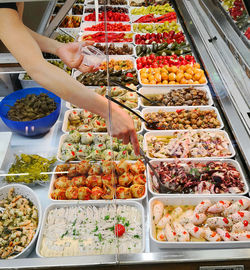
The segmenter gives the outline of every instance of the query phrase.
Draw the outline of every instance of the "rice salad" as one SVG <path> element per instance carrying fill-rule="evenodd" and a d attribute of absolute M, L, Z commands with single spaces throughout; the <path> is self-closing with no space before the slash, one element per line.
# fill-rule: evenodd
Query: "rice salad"
<path fill-rule="evenodd" d="M 138 208 L 134 206 L 122 205 L 107 205 L 98 207 L 94 206 L 80 206 L 55 208 L 49 211 L 47 217 L 42 237 L 40 248 L 40 252 L 41 256 L 46 257 L 73 256 L 125 253 L 137 253 L 142 252 L 143 246 L 143 238 L 142 215 Z M 124 234 L 116 238 L 115 223 L 124 226 L 125 230 Z"/>

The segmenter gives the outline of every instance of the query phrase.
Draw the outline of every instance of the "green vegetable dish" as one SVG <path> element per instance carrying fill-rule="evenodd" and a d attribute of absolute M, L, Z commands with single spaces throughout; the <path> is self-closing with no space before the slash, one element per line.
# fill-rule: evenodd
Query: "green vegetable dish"
<path fill-rule="evenodd" d="M 49 159 L 36 155 L 21 154 L 20 156 L 16 155 L 14 163 L 12 165 L 9 170 L 8 174 L 18 174 L 16 175 L 6 176 L 6 181 L 12 183 L 12 182 L 19 183 L 24 183 L 28 184 L 36 182 L 46 182 L 50 179 L 48 174 L 40 174 L 42 173 L 51 171 L 50 168 L 52 164 L 56 162 L 56 158 Z"/>
<path fill-rule="evenodd" d="M 17 100 L 13 106 L 10 106 L 10 109 L 7 114 L 8 118 L 13 121 L 30 121 L 39 119 L 43 117 L 47 116 L 56 110 L 57 106 L 56 102 L 46 94 L 42 93 L 38 95 L 34 94 L 29 94 L 24 98 Z"/>
<path fill-rule="evenodd" d="M 118 160 L 124 159 L 129 160 L 136 160 L 140 158 L 140 156 L 136 156 L 134 152 L 131 144 L 125 145 L 121 142 L 123 141 L 113 137 L 112 143 L 109 134 L 96 134 L 88 132 L 82 134 L 77 131 L 72 131 L 64 137 L 58 153 L 58 158 L 63 161 L 82 160 L 113 160 L 111 159 Z M 138 139 L 141 146 L 142 147 L 143 136 L 138 133 Z"/>

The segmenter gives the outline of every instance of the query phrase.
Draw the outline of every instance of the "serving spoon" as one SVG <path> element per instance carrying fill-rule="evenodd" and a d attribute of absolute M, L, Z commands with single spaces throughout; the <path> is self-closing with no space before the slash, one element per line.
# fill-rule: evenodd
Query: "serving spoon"
<path fill-rule="evenodd" d="M 127 106 L 121 103 L 115 99 L 107 95 L 105 95 L 106 98 L 112 101 L 117 104 L 126 109 L 135 115 L 139 118 L 146 123 L 147 127 L 153 129 L 158 129 L 157 125 L 159 122 L 160 121 L 149 122 L 143 118 L 143 117 Z"/>

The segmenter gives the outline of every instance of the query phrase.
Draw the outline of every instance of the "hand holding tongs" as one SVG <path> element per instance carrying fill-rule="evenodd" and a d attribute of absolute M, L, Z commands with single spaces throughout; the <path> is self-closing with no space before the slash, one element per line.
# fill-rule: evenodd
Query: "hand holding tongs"
<path fill-rule="evenodd" d="M 112 101 L 117 104 L 126 109 L 135 115 L 140 119 L 145 122 L 148 127 L 152 129 L 158 129 L 157 126 L 157 125 L 159 122 L 160 121 L 149 122 L 146 120 L 139 114 L 127 106 L 121 103 L 112 97 L 107 95 L 105 95 L 106 98 Z"/>
<path fill-rule="evenodd" d="M 138 96 L 140 96 L 149 102 L 153 105 L 157 104 L 159 102 L 157 101 L 153 101 L 148 98 L 142 94 L 137 91 L 130 88 L 126 86 L 122 85 L 119 83 L 115 81 L 112 80 L 109 82 L 124 89 L 128 91 L 134 92 L 137 93 Z"/>

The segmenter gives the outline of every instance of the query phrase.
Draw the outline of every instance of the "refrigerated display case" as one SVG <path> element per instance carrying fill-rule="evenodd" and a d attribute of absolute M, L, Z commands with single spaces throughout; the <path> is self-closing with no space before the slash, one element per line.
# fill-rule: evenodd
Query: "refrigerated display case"
<path fill-rule="evenodd" d="M 96 7 L 108 11 L 112 8 L 121 15 L 112 18 L 104 17 L 95 23 L 96 16 L 89 16 L 89 9 L 95 9 L 94 2 L 75 3 L 83 8 L 80 26 L 72 27 L 71 17 L 51 35 L 51 31 L 62 22 L 63 12 L 44 32 L 62 42 L 94 40 L 105 57 L 99 71 L 93 74 L 82 74 L 76 70 L 69 70 L 62 62 L 60 67 L 83 84 L 109 99 L 110 113 L 113 107 L 111 100 L 127 106 L 139 114 L 133 117 L 142 150 L 140 159 L 145 163 L 145 168 L 134 153 L 131 145 L 125 146 L 117 139 L 108 137 L 106 123 L 101 118 L 62 99 L 58 120 L 46 134 L 34 137 L 25 137 L 13 132 L 4 137 L 9 147 L 4 147 L 2 154 L 1 181 L 0 198 L 6 197 L 6 184 L 19 181 L 33 189 L 26 193 L 21 189 L 17 189 L 21 195 L 28 197 L 38 209 L 37 242 L 32 243 L 31 253 L 25 258 L 4 259 L 0 261 L 0 269 L 97 267 L 118 268 L 134 267 L 155 268 L 168 267 L 198 267 L 216 265 L 212 270 L 224 266 L 228 269 L 249 269 L 250 247 L 248 229 L 249 225 L 250 137 L 249 42 L 234 26 L 222 8 L 220 1 L 198 0 L 161 1 L 158 6 L 148 9 L 147 5 L 159 3 L 155 1 L 103 1 Z M 31 160 L 23 156 L 23 168 L 9 169 L 16 161 L 14 155 L 39 155 L 50 160 L 56 156 L 55 165 L 35 170 L 24 166 Z M 26 80 L 21 76 L 23 88 L 33 82 L 26 74 Z M 153 165 L 162 182 L 161 185 L 147 162 Z M 73 15 L 71 7 L 74 1 L 67 1 L 65 9 Z M 32 191 L 36 194 L 41 204 L 41 208 L 33 200 Z M 60 66 L 54 56 L 44 55 L 48 59 Z M 1 120 L 1 132 L 10 131 Z M 205 203 L 209 204 L 205 210 L 196 210 Z M 214 217 L 219 224 L 211 224 Z M 132 91 L 125 90 L 123 86 L 130 87 Z M 112 126 L 111 113 L 108 122 Z M 63 3 L 58 1 L 56 8 Z M 146 99 L 138 94 L 146 95 Z M 28 128 L 27 133 L 33 130 Z"/>

